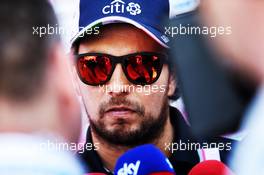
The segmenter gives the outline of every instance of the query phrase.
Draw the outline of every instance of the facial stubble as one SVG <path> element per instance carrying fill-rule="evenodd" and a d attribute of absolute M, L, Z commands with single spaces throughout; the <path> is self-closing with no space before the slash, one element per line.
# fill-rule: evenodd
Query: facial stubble
<path fill-rule="evenodd" d="M 159 139 L 165 128 L 166 122 L 168 119 L 168 101 L 165 97 L 163 100 L 161 109 L 157 116 L 154 116 L 154 114 L 146 113 L 145 107 L 135 102 L 130 101 L 124 98 L 113 98 L 108 102 L 104 103 L 100 105 L 99 110 L 99 118 L 96 122 L 89 117 L 91 129 L 98 136 L 106 142 L 113 145 L 121 146 L 132 147 L 143 144 L 156 142 L 155 140 Z M 129 127 L 125 119 L 118 119 L 117 125 L 114 130 L 110 131 L 106 128 L 106 125 L 102 119 L 104 117 L 107 107 L 116 105 L 123 105 L 131 107 L 136 114 L 139 120 L 141 120 L 138 128 L 133 130 Z"/>

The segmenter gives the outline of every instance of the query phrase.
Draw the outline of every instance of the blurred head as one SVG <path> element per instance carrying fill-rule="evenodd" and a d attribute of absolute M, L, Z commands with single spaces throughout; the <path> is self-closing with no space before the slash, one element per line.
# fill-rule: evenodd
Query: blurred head
<path fill-rule="evenodd" d="M 245 0 L 220 0 L 222 1 L 214 0 L 208 0 L 202 2 L 202 10 L 203 16 L 206 22 L 211 26 L 232 26 L 232 35 L 221 36 L 215 39 L 215 43 L 217 44 L 219 51 L 223 54 L 226 62 L 236 69 L 245 76 L 249 76 L 255 80 L 264 82 L 264 51 L 264 25 L 263 21 L 264 15 L 263 11 L 264 9 L 264 2 L 259 0 L 243 1 Z"/>
<path fill-rule="evenodd" d="M 78 104 L 74 93 L 72 84 L 68 77 L 70 77 L 66 56 L 63 53 L 60 43 L 59 36 L 52 34 L 47 34 L 40 37 L 38 34 L 40 27 L 55 26 L 57 23 L 56 18 L 51 6 L 47 1 L 39 0 L 30 0 L 14 1 L 2 0 L 0 3 L 0 20 L 1 24 L 0 33 L 0 131 L 5 132 L 40 132 L 57 134 L 62 136 L 69 141 L 76 141 L 78 138 L 80 125 L 79 110 Z"/>
<path fill-rule="evenodd" d="M 144 32 L 141 30 L 129 24 L 121 23 L 107 24 L 100 28 L 100 34 L 83 38 L 75 46 L 75 50 L 78 55 L 85 54 L 85 56 L 77 58 L 75 66 L 76 70 L 80 76 L 77 79 L 91 125 L 92 133 L 112 144 L 131 146 L 151 141 L 164 131 L 165 124 L 169 121 L 168 102 L 169 97 L 173 95 L 176 85 L 174 77 L 170 70 L 166 59 L 161 66 L 160 76 L 158 70 L 154 65 L 153 60 L 160 60 L 159 54 L 166 55 L 166 49 Z M 107 76 L 107 72 L 112 72 L 103 65 L 111 65 L 112 61 L 118 62 L 108 80 L 99 85 L 93 85 L 85 83 L 85 79 L 80 79 L 81 76 L 86 77 L 90 77 L 94 82 L 96 78 Z M 148 84 L 147 80 L 153 76 L 158 78 L 156 80 Z M 141 52 L 147 52 L 154 55 L 145 57 Z M 96 57 L 94 53 L 101 55 L 99 60 L 94 60 Z M 102 59 L 106 60 L 102 65 Z"/>

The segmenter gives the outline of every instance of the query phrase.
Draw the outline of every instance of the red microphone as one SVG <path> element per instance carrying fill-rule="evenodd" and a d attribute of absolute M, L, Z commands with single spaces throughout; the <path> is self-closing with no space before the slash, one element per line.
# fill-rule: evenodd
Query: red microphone
<path fill-rule="evenodd" d="M 204 161 L 194 166 L 188 174 L 189 175 L 234 175 L 234 173 L 223 163 L 219 161 L 215 160 L 206 160 L 208 161 Z"/>

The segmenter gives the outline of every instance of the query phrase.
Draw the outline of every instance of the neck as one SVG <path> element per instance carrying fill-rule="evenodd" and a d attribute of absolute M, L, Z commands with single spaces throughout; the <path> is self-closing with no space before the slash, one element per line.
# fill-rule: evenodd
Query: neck
<path fill-rule="evenodd" d="M 99 149 L 97 151 L 104 165 L 104 167 L 111 171 L 113 171 L 116 164 L 118 158 L 128 150 L 132 148 L 130 147 L 114 145 L 113 145 L 107 142 L 101 138 L 96 134 L 93 131 L 92 134 L 92 138 L 94 143 L 98 143 L 99 147 Z M 170 117 L 168 117 L 163 131 L 159 137 L 151 142 L 153 144 L 159 148 L 168 158 L 171 154 L 168 150 L 165 150 L 165 146 L 164 143 L 171 143 L 173 140 L 173 126 L 172 126 L 170 121 Z"/>

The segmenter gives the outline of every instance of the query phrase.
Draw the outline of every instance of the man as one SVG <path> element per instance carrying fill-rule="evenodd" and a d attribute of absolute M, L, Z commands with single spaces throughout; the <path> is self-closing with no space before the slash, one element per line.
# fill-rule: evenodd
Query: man
<path fill-rule="evenodd" d="M 237 0 L 231 1 L 225 0 L 221 1 L 214 0 L 204 1 L 202 8 L 203 16 L 206 22 L 211 25 L 217 26 L 232 25 L 232 36 L 225 36 L 215 39 L 214 43 L 218 50 L 224 56 L 222 62 L 228 62 L 229 68 L 231 68 L 237 72 L 246 80 L 252 80 L 258 84 L 259 90 L 244 116 L 243 122 L 241 128 L 248 133 L 242 142 L 238 145 L 233 159 L 231 163 L 237 174 L 241 175 L 254 174 L 258 174 L 263 171 L 263 154 L 264 142 L 263 138 L 264 94 L 264 54 L 263 50 L 264 44 L 264 25 L 263 20 L 264 16 L 263 12 L 264 8 L 264 2 L 256 0 L 248 1 Z M 240 12 L 240 16 L 233 15 Z M 255 27 L 254 24 L 258 24 Z"/>
<path fill-rule="evenodd" d="M 70 76 L 67 63 L 60 42 L 59 36 L 53 33 L 40 37 L 39 32 L 40 27 L 44 28 L 48 25 L 55 26 L 57 23 L 55 15 L 49 3 L 43 0 L 26 0 L 16 1 L 2 0 L 0 3 L 0 20 L 1 24 L 0 33 L 0 158 L 0 174 L 9 175 L 17 174 L 28 175 L 33 175 L 37 174 L 41 175 L 76 174 L 83 174 L 82 169 L 77 160 L 72 155 L 67 148 L 57 147 L 59 143 L 76 144 L 78 140 L 80 128 L 80 111 L 71 81 L 65 79 Z"/>
<path fill-rule="evenodd" d="M 163 33 L 164 27 L 162 24 L 162 19 L 169 19 L 169 5 L 168 1 L 160 0 L 154 2 L 150 0 L 140 1 L 88 1 L 80 0 L 80 6 L 79 33 L 73 38 L 73 51 L 75 55 L 75 70 L 79 77 L 78 80 L 80 92 L 86 108 L 90 124 L 87 134 L 87 143 L 92 143 L 95 147 L 91 150 L 87 150 L 79 155 L 86 162 L 92 172 L 101 172 L 111 175 L 119 155 L 120 156 L 129 149 L 141 144 L 150 143 L 154 144 L 162 150 L 169 158 L 174 167 L 177 174 L 187 174 L 192 167 L 200 161 L 196 150 L 173 151 L 166 146 L 174 142 L 191 142 L 192 138 L 189 133 L 189 129 L 180 113 L 177 109 L 169 107 L 169 98 L 173 96 L 177 87 L 175 77 L 167 54 L 168 50 L 167 44 L 169 40 Z M 146 92 L 147 86 L 151 90 Z"/>

